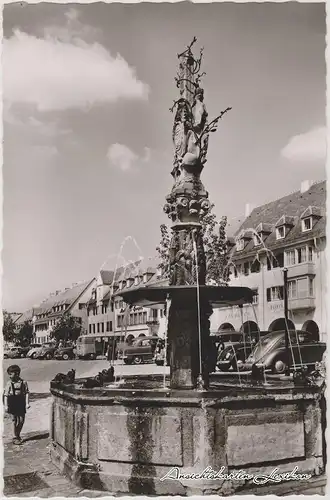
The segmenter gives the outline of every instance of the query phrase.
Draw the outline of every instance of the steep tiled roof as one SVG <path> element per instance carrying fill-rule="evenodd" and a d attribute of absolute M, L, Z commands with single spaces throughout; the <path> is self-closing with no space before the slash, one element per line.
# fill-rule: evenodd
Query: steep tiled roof
<path fill-rule="evenodd" d="M 32 319 L 33 315 L 33 309 L 30 309 L 24 312 L 14 319 L 14 321 L 16 325 L 20 325 L 24 323 L 24 322 Z"/>
<path fill-rule="evenodd" d="M 80 283 L 75 285 L 70 288 L 65 289 L 64 291 L 60 291 L 56 294 L 51 295 L 41 303 L 38 307 L 38 314 L 45 314 L 50 313 L 53 307 L 63 305 L 67 305 L 69 306 L 74 303 L 85 290 L 92 281 L 85 281 L 87 282 Z"/>
<path fill-rule="evenodd" d="M 273 225 L 274 226 L 282 216 L 292 217 L 294 221 L 294 225 L 288 232 L 285 238 L 277 241 L 275 231 L 265 238 L 265 246 L 272 249 L 279 248 L 299 240 L 309 240 L 312 238 L 325 236 L 326 232 L 326 223 L 325 216 L 315 220 L 312 230 L 304 233 L 301 228 L 301 222 L 300 218 L 303 212 L 311 206 L 320 207 L 323 212 L 325 212 L 326 202 L 326 180 L 312 185 L 308 191 L 303 193 L 299 191 L 296 192 L 256 208 L 251 212 L 250 216 L 246 218 L 244 222 L 236 233 L 236 238 L 245 231 L 250 232 L 256 229 L 260 223 Z M 253 240 L 248 241 L 243 251 L 235 251 L 235 258 L 251 253 L 255 252 Z"/>

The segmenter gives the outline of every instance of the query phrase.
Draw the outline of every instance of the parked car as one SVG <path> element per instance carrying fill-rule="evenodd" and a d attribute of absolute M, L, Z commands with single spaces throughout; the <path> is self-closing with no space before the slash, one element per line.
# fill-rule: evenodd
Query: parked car
<path fill-rule="evenodd" d="M 11 359 L 18 358 L 22 358 L 26 357 L 29 347 L 24 347 L 16 346 L 5 350 L 3 355 L 5 359 L 6 358 L 13 358 Z"/>
<path fill-rule="evenodd" d="M 38 349 L 35 355 L 35 358 L 33 359 L 45 359 L 49 360 L 53 358 L 54 357 L 54 353 L 56 349 L 56 345 L 52 344 L 43 344 L 43 346 Z"/>
<path fill-rule="evenodd" d="M 54 353 L 54 358 L 64 360 L 75 359 L 75 350 L 73 346 L 69 346 L 67 347 L 61 347 L 56 349 Z"/>
<path fill-rule="evenodd" d="M 285 372 L 287 367 L 291 367 L 305 365 L 310 369 L 314 368 L 316 363 L 320 362 L 326 349 L 326 343 L 315 340 L 315 336 L 309 332 L 298 330 L 289 330 L 289 355 L 285 347 L 285 330 L 282 331 L 272 332 L 262 337 L 244 363 L 239 369 L 250 370 L 254 364 L 259 367 L 263 366 L 266 371 L 270 371 L 274 373 L 281 374 Z"/>
<path fill-rule="evenodd" d="M 140 364 L 153 359 L 155 350 L 159 337 L 155 336 L 151 336 L 149 337 L 141 337 L 135 340 L 131 345 L 127 344 L 122 345 L 118 345 L 118 359 L 123 359 L 125 364 Z"/>
<path fill-rule="evenodd" d="M 228 345 L 222 350 L 218 353 L 217 364 L 217 368 L 221 371 L 227 371 L 231 370 L 237 371 L 239 365 L 244 362 L 251 353 L 255 344 L 251 342 L 246 342 L 245 344 L 241 342 L 232 345 Z"/>
<path fill-rule="evenodd" d="M 36 350 L 42 346 L 42 344 L 38 343 L 34 343 L 29 346 L 29 350 L 26 357 L 34 359 L 36 351 Z"/>

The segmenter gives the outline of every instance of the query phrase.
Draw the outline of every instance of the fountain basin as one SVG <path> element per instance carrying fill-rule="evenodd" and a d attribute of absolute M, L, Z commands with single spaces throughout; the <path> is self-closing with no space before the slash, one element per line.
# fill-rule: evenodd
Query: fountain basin
<path fill-rule="evenodd" d="M 248 473 L 269 474 L 277 467 L 280 473 L 292 471 L 296 465 L 300 472 L 318 476 L 324 471 L 323 427 L 323 390 L 319 387 L 296 387 L 289 381 L 275 381 L 265 387 L 247 382 L 241 386 L 233 380 L 212 380 L 208 391 L 169 389 L 163 386 L 161 377 L 128 377 L 119 385 L 113 384 L 97 389 L 83 389 L 78 382 L 67 386 L 52 382 L 51 455 L 56 465 L 74 481 L 83 488 L 125 493 L 151 495 L 231 494 L 252 486 L 249 480 L 217 480 L 162 479 L 173 467 L 185 474 L 200 473 L 209 466 L 216 472 L 224 467 L 226 472 L 242 470 Z"/>
<path fill-rule="evenodd" d="M 121 296 L 126 303 L 138 306 L 147 307 L 151 307 L 158 304 L 165 304 L 168 297 L 176 302 L 191 303 L 196 304 L 197 296 L 197 285 L 189 285 L 161 286 L 156 283 L 151 285 L 133 287 L 126 290 L 118 291 L 116 295 Z M 231 305 L 241 305 L 253 302 L 254 293 L 250 288 L 244 287 L 202 285 L 198 285 L 200 300 L 203 302 L 209 302 L 212 308 L 216 308 Z"/>

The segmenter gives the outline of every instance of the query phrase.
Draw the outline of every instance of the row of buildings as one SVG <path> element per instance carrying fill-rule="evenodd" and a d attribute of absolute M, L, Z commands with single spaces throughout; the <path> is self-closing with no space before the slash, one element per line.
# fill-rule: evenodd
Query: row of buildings
<path fill-rule="evenodd" d="M 227 329 L 253 331 L 257 329 L 270 331 L 284 328 L 283 269 L 288 268 L 288 287 L 290 326 L 318 333 L 321 338 L 325 338 L 327 321 L 326 314 L 326 181 L 318 183 L 303 182 L 300 190 L 252 210 L 247 216 L 234 237 L 229 239 L 231 250 L 231 272 L 230 285 L 250 287 L 256 292 L 254 304 L 241 307 L 224 307 L 215 309 L 211 317 L 211 330 L 216 331 Z M 57 291 L 49 296 L 37 307 L 25 313 L 16 320 L 18 324 L 28 318 L 32 318 L 35 340 L 42 343 L 48 341 L 52 327 L 63 313 L 69 312 L 81 320 L 83 333 L 98 336 L 135 337 L 153 334 L 164 335 L 166 328 L 165 308 L 146 309 L 142 307 L 128 308 L 117 294 L 122 289 L 154 285 L 161 282 L 156 261 L 146 263 L 140 260 L 116 271 L 101 270 L 98 276 L 87 282 L 75 284 L 62 291 Z"/>

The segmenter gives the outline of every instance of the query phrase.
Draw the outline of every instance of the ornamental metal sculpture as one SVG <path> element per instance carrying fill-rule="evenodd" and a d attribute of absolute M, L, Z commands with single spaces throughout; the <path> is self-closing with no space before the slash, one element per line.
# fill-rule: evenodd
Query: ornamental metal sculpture
<path fill-rule="evenodd" d="M 200 179 L 200 175 L 207 160 L 209 134 L 216 131 L 220 120 L 231 108 L 227 108 L 208 123 L 208 114 L 204 100 L 204 90 L 200 84 L 205 72 L 200 72 L 203 58 L 203 49 L 200 50 L 199 58 L 195 58 L 192 52 L 192 47 L 197 40 L 196 36 L 185 51 L 178 55 L 179 67 L 175 82 L 180 92 L 180 96 L 169 110 L 175 113 L 172 135 L 174 146 L 174 157 L 172 175 L 174 179 L 174 183 L 171 193 L 166 199 L 164 210 L 173 222 L 173 234 L 170 246 L 170 285 L 205 284 L 206 266 L 201 230 L 201 222 L 210 209 L 210 204 L 207 193 Z"/>

